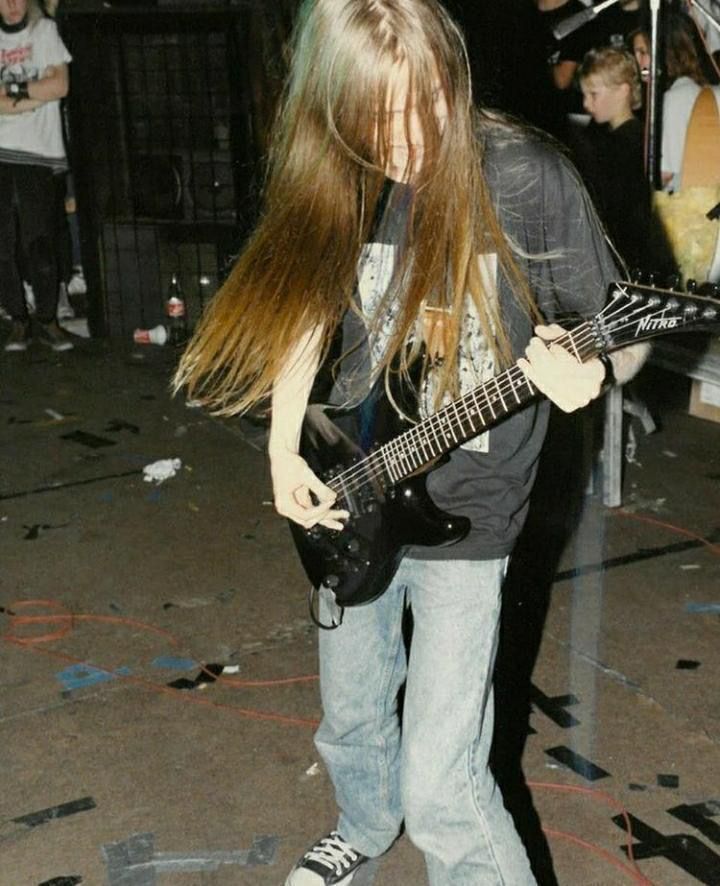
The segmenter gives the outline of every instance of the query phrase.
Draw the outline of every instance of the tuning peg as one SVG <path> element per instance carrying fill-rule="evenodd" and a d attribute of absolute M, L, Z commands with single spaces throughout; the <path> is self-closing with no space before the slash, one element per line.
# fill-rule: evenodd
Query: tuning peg
<path fill-rule="evenodd" d="M 693 293 L 697 292 L 697 282 L 694 278 L 690 278 L 686 281 L 685 288 L 688 293 Z"/>
<path fill-rule="evenodd" d="M 715 286 L 712 282 L 706 281 L 700 285 L 697 289 L 697 293 L 705 296 L 712 296 L 715 290 Z"/>
<path fill-rule="evenodd" d="M 635 267 L 630 270 L 630 282 L 637 284 L 642 284 L 644 275 L 643 269 L 639 267 Z"/>
<path fill-rule="evenodd" d="M 682 285 L 682 276 L 679 272 L 674 272 L 667 277 L 666 282 L 666 288 L 672 290 L 679 290 Z"/>

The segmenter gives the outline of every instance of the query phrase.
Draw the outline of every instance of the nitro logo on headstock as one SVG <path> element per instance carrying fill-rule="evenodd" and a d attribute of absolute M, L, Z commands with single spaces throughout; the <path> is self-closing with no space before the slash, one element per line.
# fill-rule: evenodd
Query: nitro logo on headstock
<path fill-rule="evenodd" d="M 638 321 L 637 328 L 637 335 L 649 332 L 656 332 L 669 331 L 678 328 L 681 324 L 680 318 L 676 317 L 659 317 L 645 316 Z"/>

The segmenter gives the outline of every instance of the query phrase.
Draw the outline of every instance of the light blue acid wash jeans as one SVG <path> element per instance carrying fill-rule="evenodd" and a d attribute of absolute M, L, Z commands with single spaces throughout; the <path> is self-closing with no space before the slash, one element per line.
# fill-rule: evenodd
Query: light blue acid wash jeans
<path fill-rule="evenodd" d="M 488 766 L 493 728 L 492 676 L 498 640 L 501 591 L 507 561 L 424 561 L 405 558 L 385 595 L 370 604 L 346 609 L 341 627 L 320 633 L 320 668 L 323 718 L 315 739 L 334 785 L 340 811 L 338 831 L 355 848 L 369 857 L 383 854 L 397 837 L 403 821 L 409 838 L 424 854 L 431 886 L 528 886 L 535 883 L 525 851 Z M 401 625 L 406 602 L 412 609 L 414 624 L 409 660 L 407 662 Z M 401 733 L 398 716 L 397 692 L 407 678 Z"/>

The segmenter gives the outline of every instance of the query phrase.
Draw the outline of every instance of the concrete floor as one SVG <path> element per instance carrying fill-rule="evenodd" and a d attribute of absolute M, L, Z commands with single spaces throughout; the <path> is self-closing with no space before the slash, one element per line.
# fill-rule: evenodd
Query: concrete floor
<path fill-rule="evenodd" d="M 0 886 L 279 885 L 301 850 L 334 822 L 333 792 L 312 744 L 312 722 L 320 713 L 315 680 L 247 687 L 241 681 L 272 681 L 315 675 L 315 633 L 306 613 L 305 584 L 284 523 L 273 513 L 260 429 L 244 421 L 217 421 L 167 395 L 173 353 L 87 341 L 59 356 L 39 348 L 0 357 L 0 606 L 0 757 L 1 765 Z M 577 423 L 558 422 L 528 531 L 515 558 L 507 592 L 505 629 L 498 672 L 500 698 L 496 766 L 543 883 L 602 886 L 634 882 L 623 847 L 625 826 L 612 820 L 624 807 L 632 817 L 639 871 L 655 885 L 720 884 L 720 425 L 687 416 L 687 381 L 648 369 L 638 383 L 663 427 L 653 435 L 638 434 L 635 462 L 627 465 L 623 509 L 608 512 L 594 496 L 573 496 L 578 487 Z M 384 886 L 425 885 L 422 857 L 403 838 L 363 882 Z M 167 684 L 200 675 L 200 663 L 234 666 L 238 671 L 202 688 L 180 690 Z M 143 466 L 165 458 L 181 458 L 179 473 L 158 486 L 143 481 Z M 518 766 L 520 757 L 532 794 L 523 789 Z M 544 844 L 538 822 L 551 831 Z"/>

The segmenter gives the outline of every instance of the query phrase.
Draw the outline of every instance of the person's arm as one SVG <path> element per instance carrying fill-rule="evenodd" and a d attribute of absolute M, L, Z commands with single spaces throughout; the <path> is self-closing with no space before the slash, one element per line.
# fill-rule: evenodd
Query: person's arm
<path fill-rule="evenodd" d="M 549 326 L 538 326 L 526 350 L 526 358 L 518 360 L 518 365 L 534 386 L 565 412 L 572 412 L 585 406 L 602 393 L 607 371 L 601 360 L 595 357 L 582 364 L 572 353 L 552 342 L 566 332 L 559 326 L 554 324 Z M 638 343 L 608 354 L 612 363 L 614 381 L 620 385 L 628 381 L 639 371 L 650 351 L 648 343 Z"/>
<path fill-rule="evenodd" d="M 41 79 L 26 82 L 28 97 L 18 99 L 8 94 L 9 85 L 4 83 L 0 97 L 0 114 L 17 114 L 32 111 L 48 102 L 59 100 L 67 95 L 69 87 L 68 67 L 65 63 L 47 67 Z"/>
<path fill-rule="evenodd" d="M 285 370 L 276 381 L 272 394 L 271 424 L 268 444 L 275 506 L 278 513 L 307 528 L 319 524 L 332 529 L 343 529 L 342 520 L 348 517 L 347 511 L 332 510 L 336 495 L 331 489 L 321 482 L 298 453 L 302 424 L 314 378 L 318 368 L 321 331 L 317 329 L 303 337 L 289 355 Z"/>

